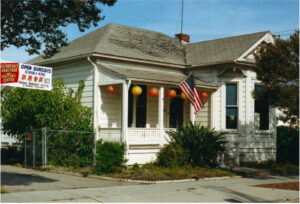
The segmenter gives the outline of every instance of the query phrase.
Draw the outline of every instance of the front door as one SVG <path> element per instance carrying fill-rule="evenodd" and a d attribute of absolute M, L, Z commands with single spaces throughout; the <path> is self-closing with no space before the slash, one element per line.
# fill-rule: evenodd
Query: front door
<path fill-rule="evenodd" d="M 177 124 L 182 125 L 183 123 L 183 100 L 180 96 L 180 91 L 178 90 L 176 90 L 177 94 L 178 97 L 174 97 L 176 98 L 171 99 L 170 106 L 170 116 L 169 120 L 170 122 L 169 127 L 172 128 L 176 128 L 176 126 Z"/>

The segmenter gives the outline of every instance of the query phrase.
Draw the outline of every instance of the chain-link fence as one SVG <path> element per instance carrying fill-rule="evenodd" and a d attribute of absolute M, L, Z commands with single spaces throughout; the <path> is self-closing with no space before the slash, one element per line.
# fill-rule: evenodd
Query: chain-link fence
<path fill-rule="evenodd" d="M 93 153 L 95 150 L 94 136 L 95 136 L 94 132 L 77 131 L 59 130 L 48 130 L 46 128 L 42 129 L 37 129 L 29 131 L 28 133 L 24 135 L 24 166 L 36 167 L 51 164 L 51 165 L 70 166 L 89 166 L 93 164 L 94 157 Z"/>

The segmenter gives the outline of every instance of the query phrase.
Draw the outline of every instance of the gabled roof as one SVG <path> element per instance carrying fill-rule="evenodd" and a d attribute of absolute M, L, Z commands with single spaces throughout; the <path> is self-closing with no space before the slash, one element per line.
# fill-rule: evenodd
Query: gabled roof
<path fill-rule="evenodd" d="M 179 41 L 168 36 L 162 33 L 115 24 L 107 24 L 107 25 L 70 42 L 66 47 L 61 48 L 61 50 L 51 58 L 45 59 L 39 56 L 27 62 L 30 64 L 37 64 L 60 60 L 81 56 L 93 54 L 102 54 L 127 58 L 158 62 L 182 65 L 185 65 L 183 47 Z"/>
<path fill-rule="evenodd" d="M 235 36 L 226 38 L 219 39 L 200 42 L 187 44 L 184 45 L 186 49 L 186 56 L 187 64 L 195 66 L 199 65 L 229 61 L 236 60 L 259 40 L 270 31 L 263 31 L 265 32 L 260 32 L 244 35 Z"/>

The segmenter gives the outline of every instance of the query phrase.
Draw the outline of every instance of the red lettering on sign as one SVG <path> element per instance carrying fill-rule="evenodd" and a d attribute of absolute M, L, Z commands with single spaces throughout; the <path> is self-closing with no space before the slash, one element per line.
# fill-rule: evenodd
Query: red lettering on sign
<path fill-rule="evenodd" d="M 18 82 L 19 72 L 19 63 L 0 63 L 1 72 L 0 70 L 1 76 L 0 75 L 1 79 L 0 82 L 1 84 L 10 83 L 16 83 Z"/>
<path fill-rule="evenodd" d="M 24 74 L 23 73 L 21 79 L 24 80 L 26 80 L 26 75 Z"/>
<path fill-rule="evenodd" d="M 28 81 L 32 81 L 32 75 L 29 75 L 28 77 Z"/>
<path fill-rule="evenodd" d="M 35 82 L 39 79 L 38 78 L 37 76 L 34 76 L 34 80 Z"/>
<path fill-rule="evenodd" d="M 39 82 L 43 82 L 43 77 L 39 77 Z"/>

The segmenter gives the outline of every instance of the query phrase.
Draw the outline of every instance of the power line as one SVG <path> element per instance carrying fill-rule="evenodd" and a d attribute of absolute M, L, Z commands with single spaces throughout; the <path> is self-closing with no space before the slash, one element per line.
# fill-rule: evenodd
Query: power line
<path fill-rule="evenodd" d="M 275 32 L 273 33 L 276 34 L 286 32 L 291 32 L 296 30 L 298 29 L 288 29 L 290 30 L 286 30 Z"/>

